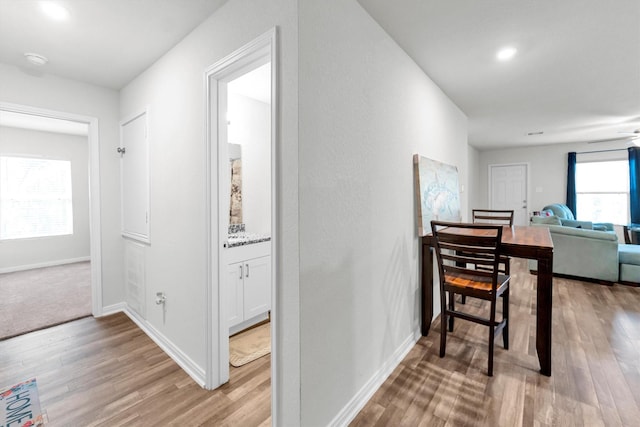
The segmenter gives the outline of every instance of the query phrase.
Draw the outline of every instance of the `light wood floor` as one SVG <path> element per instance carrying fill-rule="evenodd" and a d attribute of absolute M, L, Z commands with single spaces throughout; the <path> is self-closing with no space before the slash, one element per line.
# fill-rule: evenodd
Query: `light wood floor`
<path fill-rule="evenodd" d="M 640 288 L 617 285 L 611 287 L 568 279 L 554 278 L 553 311 L 552 377 L 545 377 L 538 373 L 539 366 L 535 351 L 535 277 L 528 274 L 524 260 L 514 260 L 511 293 L 510 350 L 503 350 L 501 337 L 496 338 L 493 378 L 486 376 L 487 366 L 488 328 L 457 319 L 454 332 L 448 334 L 446 357 L 439 359 L 440 322 L 436 319 L 428 337 L 422 338 L 353 421 L 352 426 L 634 426 L 640 426 Z M 467 300 L 477 312 L 481 307 L 480 302 Z"/>
<path fill-rule="evenodd" d="M 201 388 L 124 314 L 118 314 L 102 319 L 86 318 L 0 342 L 0 388 L 33 377 L 37 378 L 41 408 L 46 412 L 49 422 L 47 426 L 189 426 L 249 426 L 270 425 L 270 357 L 265 356 L 240 368 L 230 367 L 230 382 L 215 391 L 208 391 Z"/>
<path fill-rule="evenodd" d="M 429 336 L 421 339 L 351 424 L 355 426 L 437 426 L 441 425 L 462 426 L 636 426 L 640 425 L 640 289 L 618 285 L 612 287 L 565 279 L 554 279 L 553 346 L 553 374 L 551 378 L 540 375 L 535 350 L 535 318 L 534 277 L 528 274 L 522 261 L 516 260 L 511 295 L 511 349 L 505 352 L 497 338 L 494 377 L 486 377 L 487 328 L 457 319 L 454 332 L 449 334 L 447 356 L 439 358 L 439 321 L 435 322 Z M 198 386 L 123 314 L 99 320 L 88 318 L 0 342 L 0 386 L 37 376 L 42 408 L 46 410 L 50 426 L 163 426 L 168 425 L 191 426 L 247 426 L 270 425 L 270 364 L 269 355 L 241 368 L 231 368 L 231 382 L 216 391 L 205 391 Z M 479 303 L 468 301 L 468 305 L 477 310 Z"/>

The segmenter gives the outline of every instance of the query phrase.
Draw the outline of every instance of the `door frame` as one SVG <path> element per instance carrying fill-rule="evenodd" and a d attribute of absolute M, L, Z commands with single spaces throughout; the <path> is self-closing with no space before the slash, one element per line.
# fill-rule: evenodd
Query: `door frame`
<path fill-rule="evenodd" d="M 488 164 L 488 189 L 487 194 L 488 198 L 487 203 L 490 209 L 494 208 L 492 204 L 492 194 L 493 190 L 492 181 L 492 177 L 493 167 L 525 166 L 525 168 L 526 190 L 525 188 L 526 195 L 527 211 L 525 215 L 525 219 L 529 215 L 531 202 L 531 187 L 530 183 L 531 165 L 529 162 L 515 162 L 517 163 L 494 164 Z"/>
<path fill-rule="evenodd" d="M 0 102 L 0 111 L 5 111 L 83 123 L 88 125 L 88 136 L 89 189 L 90 248 L 91 272 L 92 316 L 97 317 L 102 315 L 103 308 L 102 303 L 102 267 L 101 244 L 101 213 L 100 174 L 99 169 L 100 165 L 99 154 L 100 145 L 99 140 L 98 119 L 94 117 L 24 105 L 4 102 Z"/>
<path fill-rule="evenodd" d="M 236 77 L 238 73 L 249 65 L 267 56 L 271 64 L 271 243 L 271 412 L 273 424 L 277 426 L 276 399 L 279 382 L 277 372 L 277 347 L 278 338 L 276 334 L 279 319 L 276 281 L 278 260 L 277 243 L 278 229 L 276 180 L 277 166 L 276 158 L 279 132 L 278 124 L 279 120 L 277 49 L 277 29 L 274 28 L 207 68 L 204 74 L 205 83 L 206 163 L 206 197 L 207 267 L 206 302 L 207 306 L 206 343 L 206 358 L 205 389 L 215 389 L 229 380 L 229 340 L 226 313 L 226 297 L 225 288 L 218 285 L 225 282 L 226 267 L 224 263 L 224 246 L 228 232 L 226 228 L 228 221 L 222 221 L 220 201 L 229 190 L 222 189 L 223 178 L 228 172 L 228 157 L 226 144 L 219 143 L 226 140 L 226 126 L 219 126 L 218 112 L 220 103 L 226 103 L 226 82 Z"/>

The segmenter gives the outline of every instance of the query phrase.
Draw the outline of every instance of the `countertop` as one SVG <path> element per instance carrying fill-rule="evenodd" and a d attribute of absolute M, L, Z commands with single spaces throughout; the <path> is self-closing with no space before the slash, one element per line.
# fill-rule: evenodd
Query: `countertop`
<path fill-rule="evenodd" d="M 227 244 L 227 248 L 231 248 L 240 246 L 253 244 L 261 242 L 270 241 L 271 239 L 270 234 L 246 233 L 233 233 L 228 235 Z"/>

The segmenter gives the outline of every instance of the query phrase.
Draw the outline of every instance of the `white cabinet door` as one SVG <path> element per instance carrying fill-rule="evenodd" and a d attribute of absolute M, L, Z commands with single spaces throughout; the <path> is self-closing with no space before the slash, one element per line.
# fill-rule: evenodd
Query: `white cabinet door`
<path fill-rule="evenodd" d="M 231 327 L 241 323 L 244 319 L 243 309 L 244 303 L 243 293 L 244 263 L 236 263 L 228 265 L 228 297 L 227 312 L 228 326 Z"/>
<path fill-rule="evenodd" d="M 149 147 L 147 133 L 147 116 L 146 111 L 131 119 L 121 123 L 121 145 L 118 149 L 121 156 L 121 182 L 122 212 L 122 234 L 130 238 L 149 243 L 149 170 L 148 159 Z"/>
<path fill-rule="evenodd" d="M 244 264 L 244 316 L 247 319 L 266 312 L 270 309 L 270 293 L 271 267 L 270 256 L 247 260 Z"/>

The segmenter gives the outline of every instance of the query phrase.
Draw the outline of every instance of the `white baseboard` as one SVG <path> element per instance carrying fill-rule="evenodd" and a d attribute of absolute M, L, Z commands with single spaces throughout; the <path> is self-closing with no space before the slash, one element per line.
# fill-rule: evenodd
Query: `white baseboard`
<path fill-rule="evenodd" d="M 206 381 L 205 371 L 199 366 L 175 345 L 148 322 L 140 317 L 137 313 L 129 308 L 126 303 L 122 303 L 124 306 L 123 312 L 144 332 L 200 386 L 204 389 Z"/>
<path fill-rule="evenodd" d="M 80 262 L 90 261 L 90 256 L 82 257 L 70 259 L 51 261 L 27 265 L 0 268 L 0 274 L 4 273 L 8 273 L 28 270 L 47 267 L 62 265 Z"/>
<path fill-rule="evenodd" d="M 351 422 L 379 388 L 414 346 L 420 337 L 420 330 L 416 329 L 410 336 L 406 338 L 403 342 L 394 352 L 391 356 L 353 397 L 334 418 L 328 425 L 334 427 L 346 426 Z"/>
<path fill-rule="evenodd" d="M 126 303 L 122 302 L 120 303 L 114 304 L 109 306 L 103 307 L 100 314 L 94 314 L 95 317 L 103 317 L 111 315 L 120 312 L 124 312 L 126 308 Z"/>
<path fill-rule="evenodd" d="M 269 313 L 265 312 L 253 317 L 253 318 L 247 320 L 229 328 L 229 336 L 233 335 L 250 327 L 264 321 L 269 319 Z"/>

